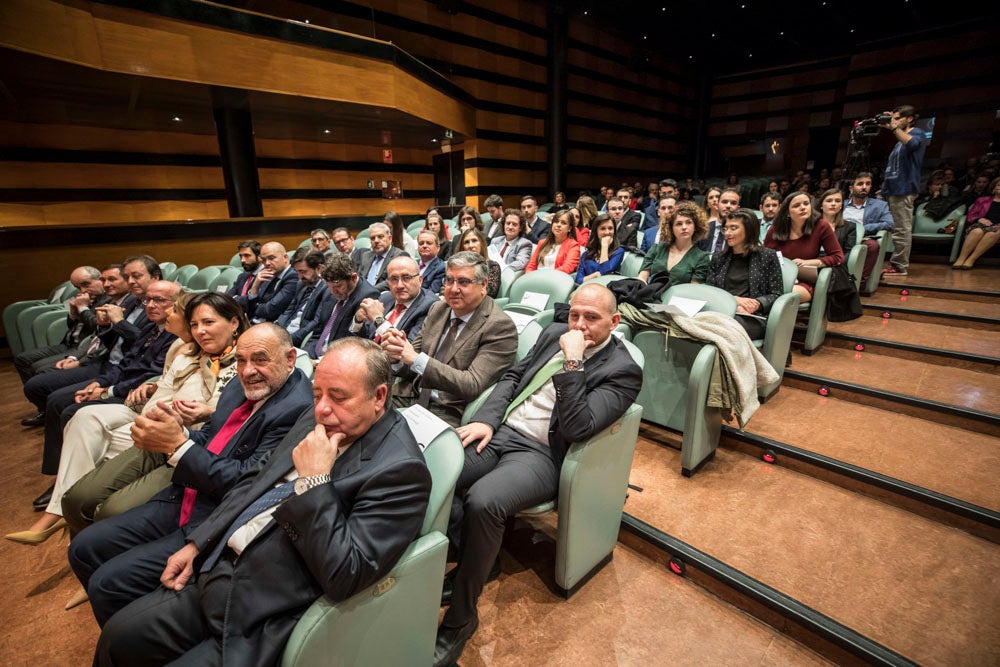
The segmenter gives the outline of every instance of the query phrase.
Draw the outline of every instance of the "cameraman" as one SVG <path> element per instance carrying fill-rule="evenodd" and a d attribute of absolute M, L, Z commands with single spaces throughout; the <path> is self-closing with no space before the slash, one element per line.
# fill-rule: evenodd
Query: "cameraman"
<path fill-rule="evenodd" d="M 913 125 L 918 116 L 912 105 L 901 105 L 892 110 L 890 122 L 881 126 L 892 131 L 897 141 L 887 160 L 881 194 L 888 200 L 894 223 L 893 232 L 894 252 L 890 260 L 890 265 L 883 271 L 883 275 L 907 276 L 911 248 L 914 201 L 920 189 L 920 173 L 927 142 L 924 132 Z"/>

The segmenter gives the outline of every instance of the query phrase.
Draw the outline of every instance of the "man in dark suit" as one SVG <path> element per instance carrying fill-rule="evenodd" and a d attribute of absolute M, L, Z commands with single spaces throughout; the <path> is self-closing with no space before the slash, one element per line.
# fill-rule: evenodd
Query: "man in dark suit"
<path fill-rule="evenodd" d="M 369 284 L 375 287 L 376 291 L 381 292 L 388 289 L 387 276 L 388 263 L 397 256 L 406 256 L 406 252 L 391 245 L 391 231 L 387 224 L 381 223 L 374 223 L 369 227 L 370 233 L 371 249 L 364 252 L 357 270 L 358 274 Z"/>
<path fill-rule="evenodd" d="M 194 665 L 221 664 L 224 640 L 226 663 L 248 667 L 279 664 L 285 643 L 299 617 L 321 594 L 338 603 L 371 585 L 388 573 L 421 528 L 432 482 L 421 452 L 403 418 L 387 405 L 392 374 L 389 360 L 371 341 L 353 337 L 335 341 L 318 367 L 313 381 L 315 408 L 306 410 L 264 464 L 240 480 L 206 521 L 186 537 L 187 544 L 169 559 L 161 577 L 164 586 L 116 613 L 104 627 L 95 656 L 95 665 L 142 665 L 172 662 Z"/>
<path fill-rule="evenodd" d="M 240 274 L 228 292 L 229 295 L 235 297 L 246 296 L 257 274 L 262 268 L 260 260 L 261 244 L 254 240 L 245 240 L 238 245 L 238 254 L 244 273 Z"/>
<path fill-rule="evenodd" d="M 149 502 L 117 516 L 92 524 L 73 538 L 69 555 L 70 565 L 88 593 L 97 622 L 102 625 L 119 609 L 155 589 L 168 556 L 184 546 L 185 539 L 215 508 L 221 499 L 243 474 L 257 467 L 259 461 L 283 439 L 303 409 L 312 405 L 311 383 L 295 366 L 296 353 L 287 332 L 272 323 L 253 326 L 239 337 L 236 350 L 239 382 L 231 382 L 224 388 L 213 416 L 202 430 L 185 433 L 173 408 L 164 402 L 136 419 L 132 436 L 138 448 L 167 456 L 166 465 L 173 467 L 173 484 L 153 497 Z"/>
<path fill-rule="evenodd" d="M 64 428 L 76 411 L 91 402 L 102 401 L 122 403 L 131 391 L 150 378 L 162 374 L 167 351 L 177 336 L 164 330 L 164 325 L 180 287 L 175 283 L 164 281 L 155 281 L 146 289 L 145 306 L 148 323 L 140 332 L 140 337 L 127 348 L 124 358 L 119 364 L 107 366 L 95 379 L 59 389 L 48 396 L 45 411 L 45 432 L 42 473 L 48 475 L 57 475 L 62 447 Z"/>
<path fill-rule="evenodd" d="M 79 266 L 70 273 L 70 283 L 80 291 L 67 302 L 68 312 L 66 320 L 67 332 L 62 340 L 54 345 L 44 346 L 23 352 L 14 357 L 14 363 L 23 383 L 27 382 L 30 378 L 53 367 L 66 356 L 68 352 L 75 349 L 83 339 L 95 333 L 97 326 L 94 308 L 111 300 L 105 295 L 103 285 L 100 279 L 101 271 L 91 266 Z"/>
<path fill-rule="evenodd" d="M 729 214 L 740 207 L 740 195 L 738 190 L 734 188 L 726 188 L 720 195 L 718 207 L 719 211 L 719 220 L 710 223 L 706 237 L 695 244 L 699 248 L 709 253 L 713 256 L 727 247 L 723 233 L 724 221 L 728 219 Z"/>
<path fill-rule="evenodd" d="M 360 278 L 353 263 L 345 253 L 330 258 L 325 262 L 322 276 L 327 286 L 327 291 L 320 305 L 317 328 L 320 330 L 305 344 L 305 350 L 313 360 L 321 358 L 327 346 L 333 341 L 350 335 L 349 328 L 355 312 L 365 298 L 378 299 L 379 293 L 373 287 Z"/>
<path fill-rule="evenodd" d="M 521 210 L 525 225 L 526 232 L 525 236 L 535 244 L 546 238 L 551 224 L 537 215 L 538 207 L 537 200 L 532 196 L 528 195 L 521 198 Z"/>
<path fill-rule="evenodd" d="M 629 209 L 627 201 L 620 196 L 616 196 L 608 199 L 607 212 L 615 224 L 616 236 L 621 246 L 634 249 L 638 247 L 638 233 L 641 223 L 641 218 L 636 212 Z M 623 194 L 628 195 L 628 190 L 621 190 Z"/>
<path fill-rule="evenodd" d="M 281 243 L 270 242 L 263 245 L 261 249 L 262 269 L 255 274 L 253 281 L 245 295 L 241 295 L 234 297 L 243 307 L 251 323 L 272 322 L 279 318 L 294 296 L 298 285 L 298 277 L 290 265 L 287 252 Z"/>
<path fill-rule="evenodd" d="M 326 285 L 321 279 L 322 270 L 326 257 L 322 252 L 305 248 L 299 248 L 292 257 L 291 264 L 300 280 L 294 296 L 283 313 L 275 323 L 288 331 L 295 346 L 300 347 L 306 335 L 315 331 L 320 324 L 319 315 L 320 305 L 327 290 Z"/>
<path fill-rule="evenodd" d="M 435 233 L 429 231 L 421 231 L 417 239 L 418 252 L 420 259 L 418 269 L 422 278 L 423 287 L 436 295 L 441 292 L 445 276 L 445 262 L 439 257 L 440 245 Z"/>
<path fill-rule="evenodd" d="M 458 659 L 465 644 L 478 627 L 477 602 L 500 550 L 506 519 L 527 508 L 556 497 L 560 470 L 566 452 L 571 443 L 587 440 L 619 419 L 636 398 L 642 383 L 642 371 L 616 337 L 610 335 L 619 322 L 614 295 L 604 286 L 588 283 L 575 292 L 571 302 L 568 325 L 554 323 L 544 330 L 529 354 L 505 374 L 469 424 L 458 429 L 466 452 L 465 464 L 457 485 L 449 531 L 451 539 L 458 537 L 458 565 L 444 592 L 453 591 L 451 602 L 438 633 L 434 665 L 451 665 Z"/>
<path fill-rule="evenodd" d="M 100 374 L 108 357 L 108 350 L 105 343 L 109 337 L 112 343 L 117 340 L 116 333 L 101 339 L 96 333 L 81 341 L 78 347 L 55 364 L 48 372 L 32 376 L 24 383 L 24 395 L 36 407 L 36 414 L 21 421 L 23 426 L 43 426 L 45 417 L 44 411 L 48 395 L 63 387 L 87 381 Z M 144 312 L 142 305 L 130 289 L 123 276 L 121 265 L 114 265 L 101 272 L 101 281 L 109 300 L 102 304 L 118 306 L 125 317 L 135 317 L 134 311 Z M 98 319 L 107 311 L 94 306 L 95 325 L 100 329 Z"/>
<path fill-rule="evenodd" d="M 333 230 L 332 237 L 334 244 L 339 251 L 349 257 L 354 264 L 356 271 L 360 265 L 366 249 L 355 246 L 353 238 L 347 228 L 342 227 Z"/>
<path fill-rule="evenodd" d="M 410 341 L 414 340 L 421 330 L 426 315 L 431 306 L 438 301 L 438 296 L 421 287 L 421 280 L 416 261 L 409 257 L 398 257 L 389 262 L 388 273 L 389 292 L 385 292 L 376 299 L 364 299 L 354 315 L 354 319 L 350 326 L 351 333 L 380 342 L 381 336 L 389 329 L 395 329 L 404 333 Z"/>
<path fill-rule="evenodd" d="M 503 199 L 499 194 L 494 194 L 487 197 L 483 205 L 490 216 L 490 220 L 484 222 L 483 233 L 488 242 L 496 238 L 504 235 L 504 216 Z"/>
<path fill-rule="evenodd" d="M 400 379 L 393 389 L 393 402 L 397 408 L 419 403 L 456 427 L 466 406 L 488 387 L 514 362 L 517 348 L 517 331 L 512 321 L 486 294 L 487 267 L 485 259 L 477 253 L 462 251 L 448 258 L 443 301 L 437 301 L 431 306 L 420 332 L 411 343 L 402 332 L 388 331 L 382 338 L 382 345 L 393 361 L 402 363 L 396 372 Z"/>

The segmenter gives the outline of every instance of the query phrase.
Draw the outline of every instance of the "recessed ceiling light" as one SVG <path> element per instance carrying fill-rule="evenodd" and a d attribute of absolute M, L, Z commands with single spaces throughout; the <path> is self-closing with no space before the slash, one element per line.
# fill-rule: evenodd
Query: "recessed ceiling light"
<path fill-rule="evenodd" d="M 431 141 L 436 143 L 437 141 L 438 143 L 438 139 L 434 138 L 432 138 Z"/>
<path fill-rule="evenodd" d="M 779 32 L 780 37 L 781 36 L 785 35 L 784 34 L 783 30 L 782 32 Z"/>
<path fill-rule="evenodd" d="M 303 23 L 308 24 L 311 22 L 307 19 L 305 19 L 304 18 Z"/>
<path fill-rule="evenodd" d="M 584 13 L 585 17 L 586 16 L 588 15 L 588 11 L 585 10 Z"/>
<path fill-rule="evenodd" d="M 178 116 L 174 116 L 172 119 L 173 122 L 182 122 L 182 118 Z"/>

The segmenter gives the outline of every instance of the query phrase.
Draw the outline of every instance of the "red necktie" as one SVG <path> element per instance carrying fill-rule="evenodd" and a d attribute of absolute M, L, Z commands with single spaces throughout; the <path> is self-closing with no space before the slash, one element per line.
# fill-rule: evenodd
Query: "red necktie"
<path fill-rule="evenodd" d="M 500 256 L 503 258 L 509 246 L 509 242 L 505 242 L 500 252 Z"/>
<path fill-rule="evenodd" d="M 250 417 L 256 402 L 248 399 L 231 413 L 229 417 L 207 446 L 207 450 L 213 454 L 219 454 L 225 447 L 231 438 Z M 197 489 L 185 488 L 180 513 L 179 526 L 183 527 L 190 519 L 194 506 L 197 493 Z"/>
<path fill-rule="evenodd" d="M 387 320 L 392 324 L 395 325 L 399 318 L 407 307 L 403 304 L 397 304 Z"/>
<path fill-rule="evenodd" d="M 251 271 L 248 275 L 248 279 L 245 282 L 241 294 L 242 296 L 246 296 L 252 283 L 254 279 L 254 275 Z"/>

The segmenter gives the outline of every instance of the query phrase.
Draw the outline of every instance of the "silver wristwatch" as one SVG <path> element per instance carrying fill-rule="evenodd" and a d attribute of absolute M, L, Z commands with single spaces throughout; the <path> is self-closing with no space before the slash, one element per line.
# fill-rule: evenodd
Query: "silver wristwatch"
<path fill-rule="evenodd" d="M 568 359 L 563 362 L 562 368 L 564 372 L 583 370 L 584 364 L 583 359 Z"/>
<path fill-rule="evenodd" d="M 328 474 L 322 474 L 305 477 L 300 477 L 295 481 L 294 488 L 296 495 L 301 495 L 310 489 L 327 483 L 331 481 L 331 476 Z"/>

